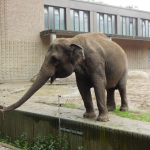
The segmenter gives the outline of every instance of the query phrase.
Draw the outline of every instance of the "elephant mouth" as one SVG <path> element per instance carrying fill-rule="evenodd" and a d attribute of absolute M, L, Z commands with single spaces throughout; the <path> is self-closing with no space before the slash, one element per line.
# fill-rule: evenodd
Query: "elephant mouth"
<path fill-rule="evenodd" d="M 56 78 L 55 74 L 53 77 L 52 76 L 50 81 L 51 83 L 52 84 Z"/>

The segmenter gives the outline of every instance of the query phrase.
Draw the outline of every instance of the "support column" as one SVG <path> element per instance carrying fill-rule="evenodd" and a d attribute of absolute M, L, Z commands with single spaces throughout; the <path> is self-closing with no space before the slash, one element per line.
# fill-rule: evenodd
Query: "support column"
<path fill-rule="evenodd" d="M 66 8 L 66 30 L 71 30 L 70 19 L 70 8 Z"/>
<path fill-rule="evenodd" d="M 120 35 L 120 15 L 117 15 L 117 22 L 116 20 L 117 24 L 117 33 L 116 34 Z"/>
<path fill-rule="evenodd" d="M 108 37 L 111 41 L 112 41 L 112 37 Z"/>
<path fill-rule="evenodd" d="M 141 31 L 140 22 L 140 18 L 138 18 L 137 21 L 137 36 L 141 36 Z"/>
<path fill-rule="evenodd" d="M 94 27 L 93 22 L 94 21 L 93 14 L 94 12 L 90 11 L 90 32 L 93 32 L 93 25 Z"/>
<path fill-rule="evenodd" d="M 93 15 L 94 19 L 93 17 L 94 21 L 93 28 L 93 32 L 98 32 L 97 29 L 97 12 L 94 12 Z"/>
<path fill-rule="evenodd" d="M 51 33 L 50 36 L 50 45 L 56 38 L 56 33 Z"/>

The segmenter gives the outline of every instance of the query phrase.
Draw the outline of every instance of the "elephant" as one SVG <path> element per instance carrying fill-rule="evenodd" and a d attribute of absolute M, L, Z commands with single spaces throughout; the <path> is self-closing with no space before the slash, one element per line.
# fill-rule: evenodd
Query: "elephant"
<path fill-rule="evenodd" d="M 45 56 L 45 59 L 42 65 L 36 80 L 29 89 L 23 97 L 15 103 L 1 110 L 2 114 L 7 111 L 13 110 L 17 108 L 29 99 L 37 90 L 43 86 L 48 79 L 50 79 L 51 85 L 56 78 L 64 78 L 70 75 L 75 72 L 77 86 L 83 100 L 86 111 L 83 115 L 83 117 L 88 118 L 95 118 L 96 116 L 95 110 L 93 106 L 92 98 L 90 89 L 93 87 L 95 93 L 97 105 L 99 113 L 97 117 L 97 121 L 109 121 L 108 111 L 113 111 L 116 107 L 114 96 L 115 89 L 118 89 L 120 94 L 121 100 L 121 104 L 120 111 L 128 111 L 128 104 L 126 94 L 127 75 L 128 71 L 128 65 L 126 55 L 123 49 L 116 43 L 111 40 L 101 33 L 85 33 L 83 34 L 79 34 L 72 38 L 58 38 L 53 41 L 50 45 L 48 51 Z M 107 92 L 107 97 L 105 101 L 105 88 Z"/>

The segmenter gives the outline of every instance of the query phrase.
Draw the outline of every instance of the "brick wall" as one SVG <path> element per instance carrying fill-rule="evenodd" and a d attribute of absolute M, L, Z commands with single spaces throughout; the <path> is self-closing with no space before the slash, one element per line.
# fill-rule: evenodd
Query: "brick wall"
<path fill-rule="evenodd" d="M 44 57 L 45 54 L 48 48 L 49 43 L 49 39 L 43 39 L 39 36 L 39 32 L 43 30 L 44 30 L 44 7 L 43 0 L 0 0 L 0 81 L 2 82 L 12 80 L 10 81 L 17 80 L 28 80 L 36 74 L 37 74 L 42 64 Z"/>
<path fill-rule="evenodd" d="M 125 40 L 117 39 L 113 39 L 114 43 L 115 42 L 123 48 L 127 56 L 129 69 L 148 69 L 148 48 L 150 48 L 150 41 L 134 40 Z"/>

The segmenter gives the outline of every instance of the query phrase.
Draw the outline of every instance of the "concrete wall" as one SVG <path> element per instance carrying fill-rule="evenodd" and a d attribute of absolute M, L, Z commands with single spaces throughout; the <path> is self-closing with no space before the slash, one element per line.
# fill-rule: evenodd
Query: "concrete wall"
<path fill-rule="evenodd" d="M 150 48 L 150 41 L 134 40 L 125 40 L 117 39 L 113 39 L 113 41 L 120 45 L 124 50 L 127 56 L 129 69 L 148 69 L 148 48 Z"/>
<path fill-rule="evenodd" d="M 44 3 L 42 0 L 28 0 L 24 1 L 14 0 L 1 0 L 0 3 L 0 81 L 2 82 L 12 80 L 28 80 L 36 74 L 37 74 L 40 68 L 43 61 L 44 56 L 47 50 L 49 43 L 48 39 L 41 39 L 39 35 L 40 31 L 44 30 L 44 15 L 43 11 Z"/>
<path fill-rule="evenodd" d="M 149 135 L 141 134 L 129 131 L 119 129 L 111 127 L 107 127 L 103 125 L 85 123 L 85 121 L 77 121 L 66 119 L 61 118 L 61 128 L 66 129 L 68 129 L 67 132 L 60 131 L 62 135 L 66 134 L 68 138 L 69 150 L 77 150 L 77 146 L 81 145 L 83 146 L 83 150 L 149 150 L 150 148 L 150 137 Z M 33 142 L 33 137 L 34 139 L 38 136 L 47 136 L 51 134 L 56 137 L 60 133 L 58 129 L 59 125 L 59 118 L 51 116 L 39 114 L 20 111 L 15 110 L 15 111 L 5 113 L 5 121 L 3 121 L 3 116 L 1 112 L 0 115 L 0 130 L 1 134 L 5 137 L 9 137 L 13 140 L 16 140 L 17 137 L 22 135 L 23 133 L 27 133 L 29 142 Z M 73 134 L 78 131 L 83 133 L 83 135 L 81 136 L 77 134 Z"/>

